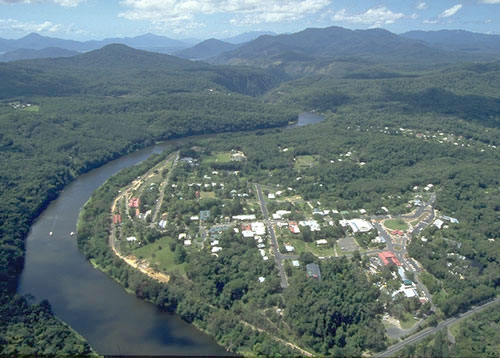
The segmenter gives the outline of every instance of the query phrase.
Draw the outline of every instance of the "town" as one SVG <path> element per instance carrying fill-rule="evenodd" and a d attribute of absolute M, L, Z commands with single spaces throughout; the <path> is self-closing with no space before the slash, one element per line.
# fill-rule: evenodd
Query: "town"
<path fill-rule="evenodd" d="M 299 272 L 314 280 L 322 280 L 320 267 L 315 261 L 344 256 L 349 259 L 362 261 L 367 275 L 386 297 L 384 323 L 391 338 L 398 338 L 418 328 L 427 313 L 435 310 L 430 295 L 420 276 L 423 270 L 421 264 L 408 256 L 407 245 L 417 238 L 424 243 L 427 239 L 419 234 L 426 228 L 432 226 L 436 230 L 444 230 L 460 221 L 455 218 L 437 213 L 434 207 L 437 189 L 431 182 L 424 187 L 415 186 L 406 207 L 408 213 L 393 215 L 388 207 L 382 207 L 371 213 L 363 208 L 356 210 L 339 210 L 332 204 L 304 200 L 292 187 L 277 187 L 250 182 L 240 171 L 220 167 L 231 167 L 231 163 L 245 164 L 246 155 L 239 150 L 205 155 L 202 148 L 193 148 L 201 154 L 195 158 L 175 152 L 119 192 L 111 210 L 112 229 L 110 240 L 113 251 L 128 263 L 161 282 L 168 282 L 168 275 L 173 271 L 184 275 L 185 257 L 196 250 L 218 258 L 232 240 L 246 241 L 260 255 L 263 265 L 274 264 L 279 274 L 280 284 L 284 290 L 289 286 L 288 277 Z M 405 300 L 413 300 L 412 312 L 394 310 Z M 262 285 L 269 277 L 259 276 L 254 278 Z"/>

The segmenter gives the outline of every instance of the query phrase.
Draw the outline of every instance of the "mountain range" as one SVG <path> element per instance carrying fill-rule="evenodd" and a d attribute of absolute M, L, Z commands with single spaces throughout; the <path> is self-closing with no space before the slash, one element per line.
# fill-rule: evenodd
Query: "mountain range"
<path fill-rule="evenodd" d="M 500 54 L 500 35 L 476 33 L 460 30 L 441 30 L 439 31 L 412 31 L 401 34 L 402 37 L 422 41 L 432 46 L 443 49 L 455 51 L 459 51 L 473 53 L 483 53 Z"/>
<path fill-rule="evenodd" d="M 0 52 L 27 49 L 39 51 L 50 47 L 79 52 L 86 52 L 114 43 L 118 43 L 138 49 L 154 52 L 173 54 L 184 59 L 202 60 L 214 64 L 248 65 L 269 68 L 278 68 L 290 74 L 317 73 L 330 73 L 341 67 L 350 67 L 359 61 L 375 63 L 383 62 L 404 63 L 447 63 L 461 61 L 494 60 L 500 56 L 500 36 L 474 33 L 465 31 L 446 30 L 425 32 L 421 31 L 413 31 L 398 35 L 383 29 L 353 30 L 334 26 L 326 28 L 309 28 L 296 33 L 276 35 L 259 32 L 251 32 L 223 40 L 213 39 L 205 40 L 193 46 L 187 42 L 151 34 L 147 34 L 135 37 L 115 38 L 83 42 L 53 38 L 32 34 L 17 40 L 0 39 Z M 54 57 L 55 49 L 38 52 L 21 51 L 11 54 L 4 54 L 4 61 L 40 57 Z M 59 56 L 70 56 L 69 52 Z"/>
<path fill-rule="evenodd" d="M 74 56 L 79 54 L 79 52 L 57 47 L 48 47 L 39 50 L 35 49 L 25 49 L 23 48 L 14 50 L 0 55 L 0 62 L 7 62 L 20 60 L 49 58 L 68 57 Z"/>
<path fill-rule="evenodd" d="M 0 38 L 0 53 L 22 49 L 39 50 L 51 47 L 55 47 L 78 52 L 84 52 L 98 49 L 110 44 L 117 43 L 126 45 L 135 48 L 150 51 L 170 54 L 190 47 L 200 42 L 200 40 L 193 39 L 179 40 L 174 39 L 149 33 L 135 37 L 113 38 L 108 38 L 101 40 L 79 41 L 62 39 L 44 36 L 34 33 L 32 33 L 20 39 L 6 39 Z M 273 34 L 268 32 L 248 32 L 225 40 L 226 43 L 237 44 L 250 41 L 264 34 Z"/>
<path fill-rule="evenodd" d="M 400 36 L 383 29 L 353 30 L 334 26 L 326 28 L 310 28 L 296 33 L 273 36 L 262 36 L 231 51 L 224 53 L 211 60 L 214 63 L 256 65 L 263 66 L 275 65 L 292 61 L 300 62 L 332 58 L 359 57 L 371 60 L 388 59 L 395 61 L 452 61 L 454 57 L 462 59 L 469 57 L 471 53 L 459 53 L 454 47 L 450 49 L 432 45 L 420 39 L 414 39 L 407 36 Z"/>

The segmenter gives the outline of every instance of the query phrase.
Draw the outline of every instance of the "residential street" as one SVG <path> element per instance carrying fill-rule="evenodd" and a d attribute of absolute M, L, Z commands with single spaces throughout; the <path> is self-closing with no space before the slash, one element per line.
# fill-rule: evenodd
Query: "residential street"
<path fill-rule="evenodd" d="M 281 288 L 287 288 L 288 286 L 287 276 L 283 267 L 283 259 L 289 256 L 283 256 L 279 251 L 279 247 L 274 228 L 273 222 L 269 220 L 269 215 L 266 207 L 265 200 L 263 195 L 261 186 L 259 184 L 255 184 L 255 186 L 260 204 L 265 224 L 270 235 L 271 239 L 271 244 L 276 263 L 279 273 L 281 280 Z"/>

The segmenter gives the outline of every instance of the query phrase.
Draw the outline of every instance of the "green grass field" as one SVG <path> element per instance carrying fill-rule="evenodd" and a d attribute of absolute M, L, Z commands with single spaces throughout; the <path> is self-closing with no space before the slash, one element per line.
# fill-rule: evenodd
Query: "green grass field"
<path fill-rule="evenodd" d="M 206 163 L 227 163 L 231 161 L 231 153 L 227 152 L 222 152 L 224 153 L 217 153 L 203 158 L 203 162 Z"/>
<path fill-rule="evenodd" d="M 319 246 L 317 246 L 314 242 L 312 243 L 308 243 L 306 244 L 307 250 L 311 252 L 312 254 L 316 256 L 321 257 L 335 256 L 335 248 L 333 247 L 327 247 L 327 245 Z"/>
<path fill-rule="evenodd" d="M 408 329 L 414 326 L 418 321 L 413 316 L 413 315 L 407 312 L 406 314 L 405 312 L 403 319 L 400 320 L 401 327 L 404 329 Z"/>
<path fill-rule="evenodd" d="M 384 222 L 384 226 L 392 230 L 398 230 L 405 231 L 408 229 L 408 225 L 401 219 L 389 219 L 391 220 L 387 220 Z"/>
<path fill-rule="evenodd" d="M 215 192 L 200 192 L 200 198 L 202 199 L 211 198 L 215 199 L 216 197 L 216 196 Z"/>
<path fill-rule="evenodd" d="M 306 155 L 302 156 L 297 156 L 295 161 L 294 166 L 296 170 L 306 169 L 318 164 L 319 162 L 319 156 L 315 155 L 316 156 L 310 155 Z"/>
<path fill-rule="evenodd" d="M 170 251 L 169 244 L 174 240 L 167 237 L 163 237 L 152 244 L 146 245 L 137 249 L 133 252 L 136 257 L 145 259 L 150 262 L 151 266 L 156 265 L 159 270 L 167 272 L 177 271 L 184 275 L 185 275 L 185 264 L 174 264 L 174 252 Z M 161 247 L 160 250 L 157 248 Z"/>
<path fill-rule="evenodd" d="M 21 109 L 28 112 L 39 112 L 40 108 L 40 106 L 38 105 L 32 105 L 29 107 L 25 107 Z"/>

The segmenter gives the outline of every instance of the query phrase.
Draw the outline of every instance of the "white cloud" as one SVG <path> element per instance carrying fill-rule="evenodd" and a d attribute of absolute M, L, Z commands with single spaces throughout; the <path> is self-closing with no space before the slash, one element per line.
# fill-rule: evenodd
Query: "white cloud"
<path fill-rule="evenodd" d="M 87 0 L 52 0 L 57 4 L 66 7 L 75 7 Z"/>
<path fill-rule="evenodd" d="M 424 20 L 423 23 L 426 24 L 436 24 L 440 22 L 440 20 L 435 19 L 433 20 Z"/>
<path fill-rule="evenodd" d="M 193 22 L 196 15 L 224 14 L 230 14 L 235 16 L 230 22 L 233 24 L 254 24 L 297 20 L 309 14 L 317 13 L 331 3 L 331 0 L 210 0 L 122 0 L 121 5 L 129 9 L 118 14 L 119 16 L 131 20 L 147 20 L 155 22 L 159 22 L 176 24 L 180 22 Z"/>
<path fill-rule="evenodd" d="M 462 4 L 458 4 L 442 12 L 439 16 L 441 18 L 445 18 L 450 17 L 454 15 L 462 8 Z"/>
<path fill-rule="evenodd" d="M 85 2 L 87 0 L 0 0 L 0 4 L 24 4 L 45 3 L 52 3 L 65 7 L 75 7 L 77 6 L 81 3 Z"/>
<path fill-rule="evenodd" d="M 72 25 L 68 26 L 60 24 L 56 24 L 50 21 L 46 21 L 41 23 L 31 22 L 24 22 L 13 19 L 0 19 L 0 30 L 6 31 L 4 30 L 23 33 L 30 33 L 32 32 L 50 34 L 58 33 L 69 34 L 85 34 L 88 32 L 80 30 L 76 30 Z"/>
<path fill-rule="evenodd" d="M 61 31 L 63 26 L 59 24 L 55 24 L 49 21 L 46 21 L 42 23 L 25 22 L 21 22 L 17 20 L 11 19 L 0 19 L 0 29 L 4 29 L 22 32 L 47 32 L 51 33 Z"/>
<path fill-rule="evenodd" d="M 380 27 L 383 25 L 391 24 L 400 19 L 406 16 L 402 13 L 395 13 L 391 11 L 386 7 L 382 6 L 383 7 L 372 8 L 363 13 L 359 14 L 355 14 L 349 15 L 345 9 L 343 9 L 335 13 L 332 17 L 333 22 L 334 21 L 356 23 L 369 24 L 373 27 Z"/>
<path fill-rule="evenodd" d="M 427 4 L 425 2 L 421 1 L 416 5 L 416 9 L 421 10 L 423 10 L 427 8 Z"/>
<path fill-rule="evenodd" d="M 487 4 L 500 4 L 500 0 L 481 0 L 480 2 Z"/>

